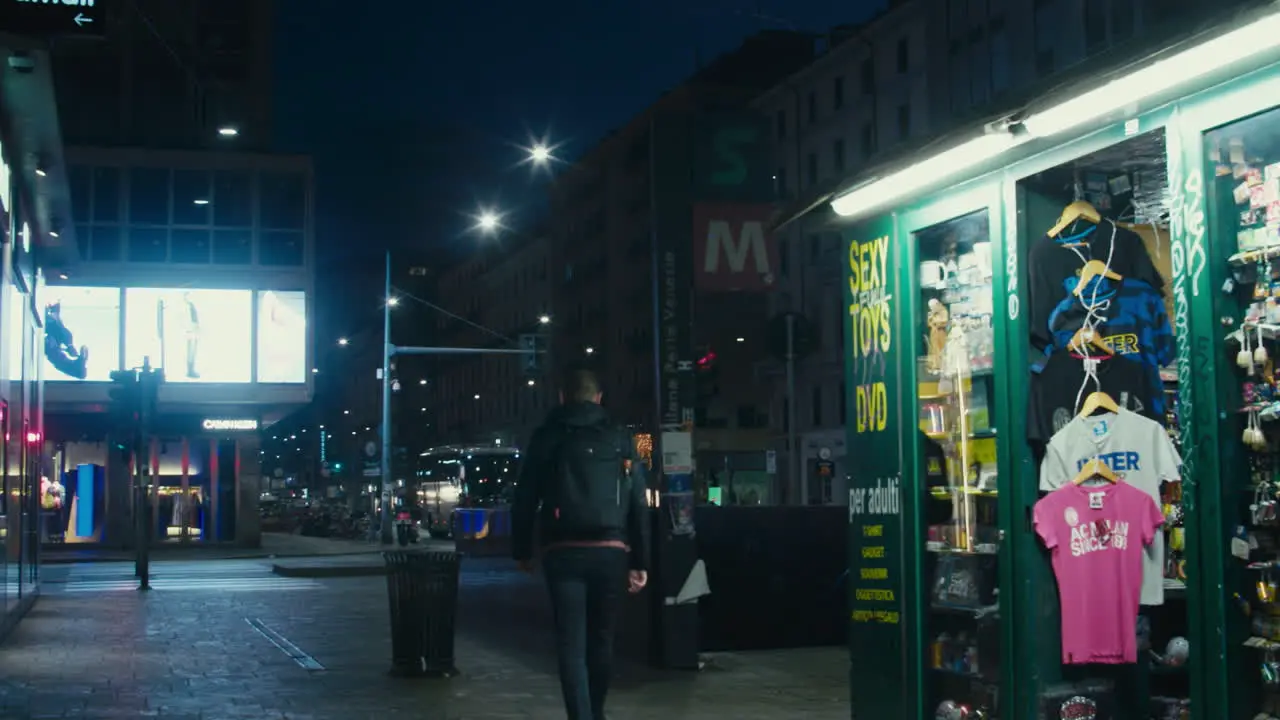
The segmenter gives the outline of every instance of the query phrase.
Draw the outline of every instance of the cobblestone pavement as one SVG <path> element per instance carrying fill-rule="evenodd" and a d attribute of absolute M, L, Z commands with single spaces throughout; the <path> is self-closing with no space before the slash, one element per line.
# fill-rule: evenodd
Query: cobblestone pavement
<path fill-rule="evenodd" d="M 449 680 L 407 680 L 388 677 L 389 641 L 385 580 L 376 577 L 298 581 L 270 576 L 270 563 L 253 561 L 156 562 L 154 590 L 144 595 L 132 589 L 131 566 L 116 564 L 46 569 L 44 596 L 0 649 L 0 719 L 91 718 L 98 720 L 151 717 L 214 720 L 401 720 L 498 720 L 562 718 L 546 628 L 546 610 L 539 582 L 492 564 L 464 571 L 457 657 L 462 675 Z M 848 717 L 846 656 L 839 648 L 717 655 L 702 674 L 669 674 L 623 663 L 609 709 L 613 720 L 795 719 L 822 720 Z"/>

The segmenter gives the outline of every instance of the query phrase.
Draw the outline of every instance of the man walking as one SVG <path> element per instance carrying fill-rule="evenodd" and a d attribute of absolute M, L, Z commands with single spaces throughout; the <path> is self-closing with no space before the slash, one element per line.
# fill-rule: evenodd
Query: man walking
<path fill-rule="evenodd" d="M 567 374 L 561 392 L 561 403 L 535 432 L 526 450 L 512 509 L 513 554 L 523 570 L 531 571 L 534 552 L 535 523 L 540 537 L 544 570 L 552 601 L 561 686 L 569 720 L 604 720 L 603 710 L 611 675 L 614 633 L 626 590 L 637 594 L 647 583 L 648 553 L 645 474 L 626 428 L 613 423 L 602 406 L 599 380 L 593 371 L 578 369 Z"/>

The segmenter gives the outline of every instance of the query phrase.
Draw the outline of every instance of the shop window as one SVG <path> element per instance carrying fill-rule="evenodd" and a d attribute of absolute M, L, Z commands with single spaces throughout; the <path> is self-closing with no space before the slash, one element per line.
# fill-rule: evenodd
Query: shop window
<path fill-rule="evenodd" d="M 210 262 L 210 231 L 203 229 L 173 229 L 171 239 L 171 252 L 170 261 L 176 263 L 206 264 Z"/>
<path fill-rule="evenodd" d="M 167 259 L 168 243 L 168 229 L 145 227 L 131 227 L 128 232 L 128 260 L 132 262 L 163 262 Z"/>
<path fill-rule="evenodd" d="M 265 231 L 260 234 L 258 263 L 262 265 L 277 266 L 301 266 L 304 261 L 304 235 L 300 232 L 276 231 Z"/>
<path fill-rule="evenodd" d="M 838 76 L 833 79 L 833 109 L 838 110 L 842 109 L 844 105 L 844 100 L 845 80 L 844 76 Z"/>
<path fill-rule="evenodd" d="M 917 448 L 919 486 L 924 497 L 925 581 L 930 589 L 924 626 L 929 672 L 926 707 L 938 707 L 946 700 L 997 715 L 994 681 L 999 681 L 1000 624 L 977 619 L 998 607 L 999 489 L 996 482 L 995 389 L 994 299 L 989 216 L 985 209 L 914 232 L 920 300 L 914 326 L 919 424 L 912 444 Z M 865 355 L 877 339 L 854 334 Z M 954 671 L 973 679 L 958 685 L 947 674 Z M 964 576 L 969 582 L 954 582 Z"/>
<path fill-rule="evenodd" d="M 91 168 L 83 165 L 70 165 L 68 172 L 68 183 L 71 196 L 72 216 L 78 222 L 85 222 L 91 219 L 92 187 L 93 172 Z"/>
<path fill-rule="evenodd" d="M 252 177 L 250 173 L 237 171 L 219 171 L 214 174 L 213 207 L 214 225 L 221 227 L 248 227 L 253 224 L 252 213 Z"/>
<path fill-rule="evenodd" d="M 212 197 L 209 171 L 199 170 L 175 170 L 173 174 L 173 223 L 177 225 L 208 225 L 210 220 Z"/>
<path fill-rule="evenodd" d="M 260 174 L 259 180 L 260 184 L 261 226 L 265 228 L 301 230 L 305 227 L 306 188 L 304 176 L 300 173 L 270 172 Z"/>
<path fill-rule="evenodd" d="M 86 235 L 90 238 L 88 259 L 97 262 L 119 262 L 122 258 L 122 252 L 121 227 L 113 225 L 97 225 L 86 228 Z"/>
<path fill-rule="evenodd" d="M 1025 610 L 1060 640 L 1063 662 L 1037 671 L 1047 687 L 1067 678 L 1082 685 L 1117 676 L 1087 663 L 1092 655 L 1111 654 L 1151 679 L 1140 683 L 1117 682 L 1104 701 L 1118 708 L 1148 708 L 1163 716 L 1184 714 L 1191 683 L 1184 668 L 1201 666 L 1206 648 L 1176 642 L 1189 636 L 1187 552 L 1184 533 L 1176 406 L 1177 383 L 1165 383 L 1176 363 L 1174 328 L 1170 321 L 1172 256 L 1167 219 L 1171 209 L 1167 149 L 1163 130 L 1154 130 L 1019 181 L 1017 191 L 1028 273 L 1025 317 L 1038 370 L 1030 375 L 1026 422 L 1028 443 L 1040 461 L 1037 486 L 1042 494 L 1032 512 L 1033 540 L 1044 549 L 1043 571 L 1058 573 L 1057 593 L 1046 576 L 1045 591 Z M 1101 589 L 1072 582 L 1073 548 L 1129 552 L 1142 568 L 1127 587 Z M 1113 603 L 1123 589 L 1142 604 L 1122 610 Z M 1082 643 L 1082 634 L 1101 626 L 1115 629 Z M 1135 631 L 1157 655 L 1134 649 Z M 1252 717 L 1254 708 L 1247 714 L 1210 711 L 1212 717 Z M 1214 578 L 1201 578 L 1210 593 L 1221 593 Z M 1215 488 L 1212 497 L 1237 497 L 1231 490 Z M 1243 637 L 1224 641 L 1223 647 L 1240 647 Z M 1262 147 L 1247 148 L 1248 158 L 1258 157 Z M 1197 209 L 1201 203 L 1193 195 L 1184 200 Z M 1224 517 L 1236 502 L 1221 502 Z M 1238 221 L 1241 215 L 1233 205 L 1229 214 Z"/>
<path fill-rule="evenodd" d="M 98 167 L 93 169 L 93 217 L 94 221 L 113 222 L 118 221 L 120 217 L 121 185 L 121 172 L 118 168 L 110 167 Z"/>
<path fill-rule="evenodd" d="M 130 222 L 162 225 L 170 223 L 170 170 L 161 168 L 134 168 L 130 169 L 129 212 Z"/>

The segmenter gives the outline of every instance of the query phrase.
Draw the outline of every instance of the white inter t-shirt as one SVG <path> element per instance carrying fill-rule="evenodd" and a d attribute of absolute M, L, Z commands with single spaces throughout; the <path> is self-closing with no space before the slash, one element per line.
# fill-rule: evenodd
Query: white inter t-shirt
<path fill-rule="evenodd" d="M 1119 478 L 1150 495 L 1157 505 L 1161 507 L 1160 489 L 1162 482 L 1179 482 L 1181 460 L 1163 425 L 1122 408 L 1119 412 L 1076 418 L 1051 438 L 1041 467 L 1040 489 L 1046 491 L 1055 490 L 1071 482 L 1085 464 L 1096 457 L 1107 465 Z M 1164 597 L 1164 548 L 1163 533 L 1157 533 L 1154 541 L 1145 551 L 1141 605 L 1162 605 Z"/>

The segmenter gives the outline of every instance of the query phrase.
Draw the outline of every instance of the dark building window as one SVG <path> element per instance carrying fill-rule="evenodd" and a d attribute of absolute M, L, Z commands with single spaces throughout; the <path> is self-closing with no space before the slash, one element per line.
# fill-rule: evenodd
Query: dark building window
<path fill-rule="evenodd" d="M 845 169 L 845 144 L 844 139 L 836 139 L 833 143 L 833 159 L 834 169 L 836 173 L 843 173 Z"/>
<path fill-rule="evenodd" d="M 899 40 L 897 48 L 897 64 L 899 73 L 904 73 L 908 71 L 910 59 L 909 44 L 909 38 L 904 36 Z"/>
<path fill-rule="evenodd" d="M 221 171 L 214 174 L 213 205 L 214 224 L 223 227 L 252 227 L 252 179 L 249 172 Z"/>
<path fill-rule="evenodd" d="M 217 264 L 238 265 L 247 265 L 252 264 L 252 231 L 245 229 L 243 230 L 215 230 L 213 238 L 213 262 Z"/>
<path fill-rule="evenodd" d="M 120 204 L 121 190 L 120 169 L 111 167 L 100 167 L 94 169 L 93 190 L 94 197 L 93 202 L 94 208 L 93 219 L 97 221 L 114 222 L 120 219 Z"/>
<path fill-rule="evenodd" d="M 168 233 L 166 229 L 143 227 L 131 227 L 128 232 L 128 260 L 134 262 L 164 262 L 167 257 L 167 237 Z"/>
<path fill-rule="evenodd" d="M 201 170 L 176 170 L 173 176 L 173 222 L 177 225 L 208 225 L 210 221 L 210 210 L 212 199 L 209 172 Z"/>
<path fill-rule="evenodd" d="M 817 183 L 818 179 L 818 158 L 816 153 L 809 153 L 807 159 L 807 180 L 809 185 L 813 185 Z"/>
<path fill-rule="evenodd" d="M 298 266 L 303 264 L 304 256 L 304 249 L 303 232 L 267 231 L 260 234 L 259 253 L 258 261 L 260 265 L 279 266 Z"/>
<path fill-rule="evenodd" d="M 787 130 L 786 117 L 786 113 L 783 109 L 777 112 L 775 122 L 775 128 L 777 139 L 785 139 Z"/>
<path fill-rule="evenodd" d="M 863 127 L 861 137 L 862 153 L 863 159 L 868 158 L 875 152 L 875 135 L 873 122 L 866 122 Z"/>
<path fill-rule="evenodd" d="M 810 91 L 807 102 L 808 108 L 809 123 L 816 123 L 818 119 L 818 108 L 817 95 L 816 91 Z"/>
<path fill-rule="evenodd" d="M 171 262 L 181 263 L 206 264 L 210 262 L 210 231 L 203 229 L 174 229 L 171 235 Z"/>
<path fill-rule="evenodd" d="M 900 138 L 906 138 L 910 135 L 911 129 L 911 116 L 909 103 L 898 106 L 897 117 L 898 129 Z"/>
<path fill-rule="evenodd" d="M 92 226 L 89 231 L 90 241 L 90 252 L 88 258 L 98 262 L 119 262 L 122 258 L 122 249 L 121 230 L 119 226 L 111 225 L 107 226 Z"/>
<path fill-rule="evenodd" d="M 68 171 L 68 182 L 71 198 L 73 218 L 78 222 L 87 222 L 91 217 L 92 185 L 92 169 L 86 166 L 72 165 Z"/>
<path fill-rule="evenodd" d="M 1094 53 L 1106 47 L 1107 43 L 1107 0 L 1085 0 L 1083 9 L 1084 17 L 1084 30 L 1086 49 L 1086 53 Z"/>
<path fill-rule="evenodd" d="M 833 109 L 838 110 L 842 108 L 844 104 L 844 76 L 839 76 L 833 79 Z"/>
<path fill-rule="evenodd" d="M 861 72 L 862 90 L 863 94 L 871 95 L 875 93 L 875 82 L 874 61 L 869 58 L 863 61 Z"/>
<path fill-rule="evenodd" d="M 271 172 L 260 175 L 261 227 L 300 230 L 304 228 L 306 206 L 305 185 L 304 176 L 298 173 Z"/>
<path fill-rule="evenodd" d="M 166 224 L 170 222 L 169 206 L 170 200 L 170 172 L 166 169 L 144 168 L 132 168 L 130 172 L 129 213 L 130 221 L 135 223 Z"/>
<path fill-rule="evenodd" d="M 1112 12 L 1112 41 L 1117 43 L 1127 41 L 1133 36 L 1135 27 L 1135 4 L 1133 0 L 1112 0 L 1111 8 Z"/>
<path fill-rule="evenodd" d="M 812 424 L 816 427 L 821 427 L 823 420 L 823 387 L 814 385 L 812 393 Z"/>

